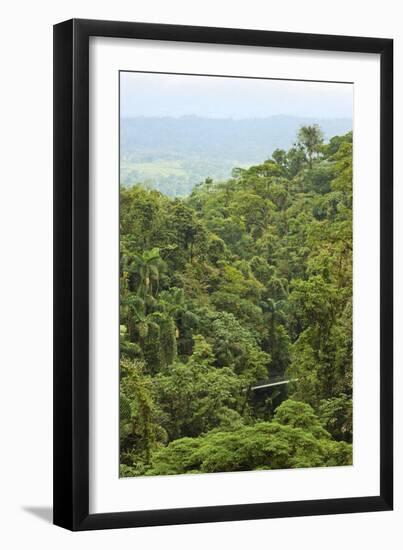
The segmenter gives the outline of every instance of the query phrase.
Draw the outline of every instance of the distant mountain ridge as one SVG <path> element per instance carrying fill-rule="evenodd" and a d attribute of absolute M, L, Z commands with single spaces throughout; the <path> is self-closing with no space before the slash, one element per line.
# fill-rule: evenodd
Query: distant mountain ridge
<path fill-rule="evenodd" d="M 191 115 L 176 118 L 172 117 L 144 117 L 122 118 L 120 127 L 121 183 L 125 185 L 144 183 L 172 196 L 189 194 L 194 185 L 208 177 L 215 179 L 222 179 L 230 176 L 232 168 L 236 166 L 248 166 L 261 162 L 270 157 L 276 148 L 287 149 L 294 143 L 300 126 L 310 124 L 320 124 L 326 139 L 344 134 L 352 129 L 352 119 L 326 119 L 280 115 L 263 118 L 233 119 L 221 119 L 207 118 Z"/>

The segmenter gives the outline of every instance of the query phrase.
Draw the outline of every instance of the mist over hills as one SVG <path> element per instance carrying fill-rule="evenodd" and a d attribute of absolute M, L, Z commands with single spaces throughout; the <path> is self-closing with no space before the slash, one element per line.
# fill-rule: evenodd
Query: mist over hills
<path fill-rule="evenodd" d="M 245 167 L 262 162 L 269 157 L 276 148 L 289 149 L 295 141 L 300 126 L 314 123 L 319 124 L 323 131 L 326 139 L 344 134 L 352 129 L 352 120 L 347 118 L 333 119 L 310 118 L 282 115 L 273 116 L 265 118 L 231 119 L 207 118 L 191 115 L 179 117 L 144 117 L 122 118 L 120 128 L 121 182 L 125 186 L 141 183 L 157 189 L 170 196 L 184 196 L 190 193 L 194 186 L 209 177 L 216 179 L 224 179 L 229 177 L 233 168 L 237 166 Z"/>

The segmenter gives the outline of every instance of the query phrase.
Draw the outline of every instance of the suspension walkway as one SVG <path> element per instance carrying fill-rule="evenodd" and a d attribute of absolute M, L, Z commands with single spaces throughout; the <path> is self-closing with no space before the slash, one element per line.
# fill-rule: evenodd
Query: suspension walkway
<path fill-rule="evenodd" d="M 288 384 L 292 382 L 296 382 L 299 380 L 296 378 L 292 379 L 288 379 L 276 378 L 274 379 L 265 381 L 253 386 L 251 386 L 248 388 L 244 388 L 243 392 L 250 391 L 255 391 L 273 387 L 284 385 Z"/>

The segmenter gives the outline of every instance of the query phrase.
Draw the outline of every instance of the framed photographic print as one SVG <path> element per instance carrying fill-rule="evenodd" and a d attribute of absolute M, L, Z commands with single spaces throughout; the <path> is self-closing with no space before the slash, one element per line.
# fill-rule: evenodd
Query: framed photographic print
<path fill-rule="evenodd" d="M 83 20 L 71 20 L 54 26 L 54 523 L 68 529 L 81 530 L 389 510 L 393 507 L 392 257 L 393 153 L 392 110 L 393 41 L 389 39 L 315 35 L 249 30 Z"/>

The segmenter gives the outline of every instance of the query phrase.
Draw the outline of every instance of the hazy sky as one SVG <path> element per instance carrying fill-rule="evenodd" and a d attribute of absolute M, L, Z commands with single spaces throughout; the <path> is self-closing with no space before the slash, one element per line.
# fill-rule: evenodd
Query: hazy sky
<path fill-rule="evenodd" d="M 261 118 L 280 114 L 321 118 L 353 118 L 353 84 L 347 84 L 275 80 L 163 74 L 121 72 L 121 116 L 172 116 L 195 115 L 216 118 Z"/>

